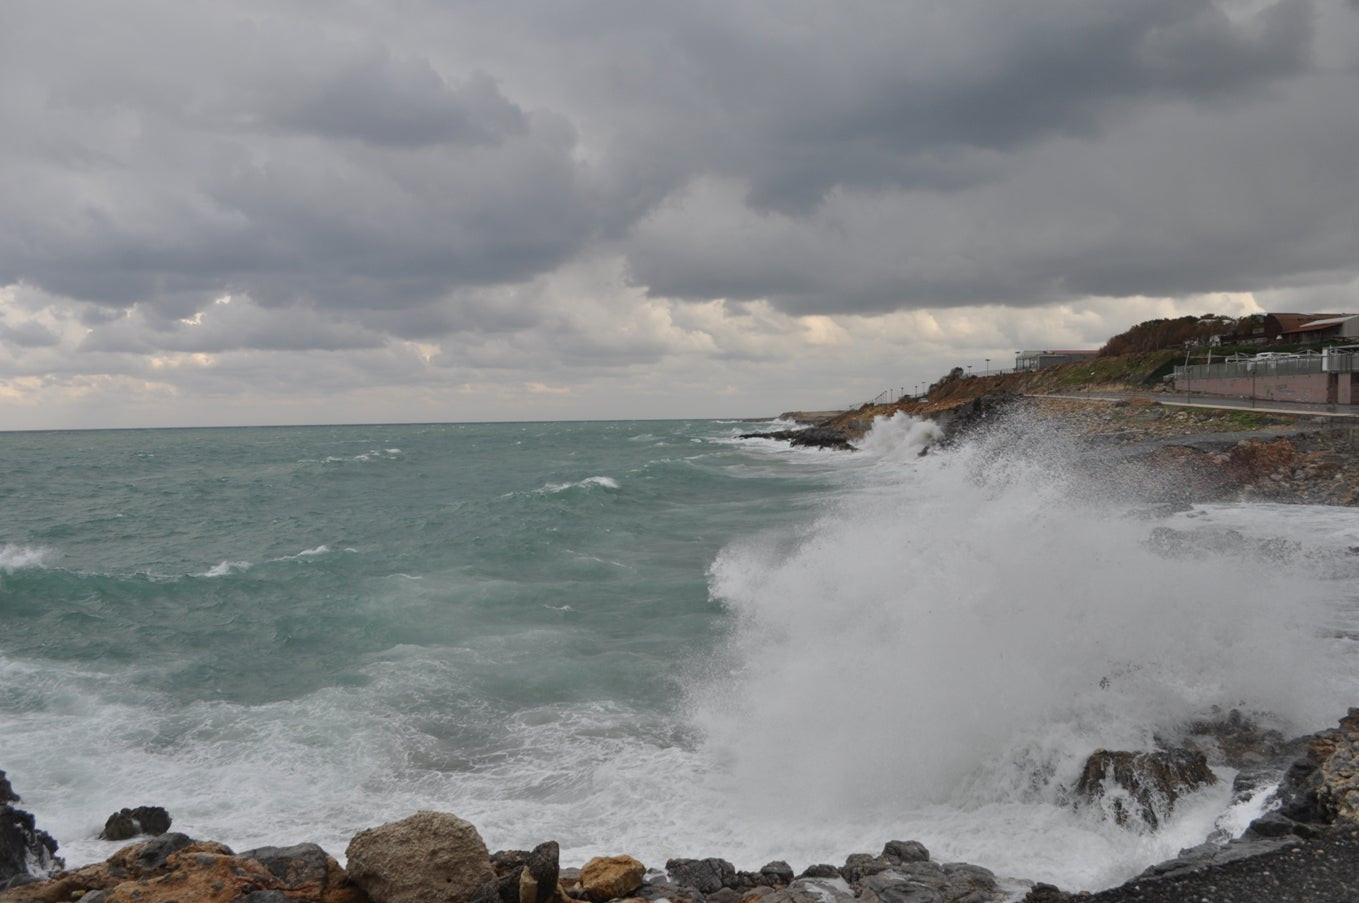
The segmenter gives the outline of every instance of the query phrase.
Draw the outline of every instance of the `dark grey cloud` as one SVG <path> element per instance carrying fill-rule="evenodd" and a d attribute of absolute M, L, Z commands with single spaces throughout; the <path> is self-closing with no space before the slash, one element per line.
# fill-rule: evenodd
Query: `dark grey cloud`
<path fill-rule="evenodd" d="M 637 2 L 443 2 L 187 5 L 174 0 L 132 0 L 118 4 L 57 1 L 6 8 L 0 34 L 0 197 L 0 286 L 20 282 L 85 301 L 86 351 L 375 348 L 383 340 L 518 336 L 533 348 L 532 333 L 580 335 L 578 359 L 642 360 L 662 353 L 669 339 L 638 336 L 636 351 L 560 317 L 565 301 L 528 287 L 590 256 L 620 256 L 633 283 L 660 297 L 763 299 L 790 313 L 867 312 L 981 303 L 1032 305 L 1078 297 L 1253 290 L 1349 280 L 1355 272 L 1359 66 L 1348 38 L 1359 37 L 1354 0 L 1086 0 L 825 3 L 797 0 Z M 250 307 L 213 308 L 225 294 L 250 299 Z"/>
<path fill-rule="evenodd" d="M 58 344 L 60 340 L 58 336 L 45 326 L 32 320 L 23 323 L 12 325 L 0 323 L 0 343 L 6 342 L 21 348 L 37 348 L 48 347 Z"/>

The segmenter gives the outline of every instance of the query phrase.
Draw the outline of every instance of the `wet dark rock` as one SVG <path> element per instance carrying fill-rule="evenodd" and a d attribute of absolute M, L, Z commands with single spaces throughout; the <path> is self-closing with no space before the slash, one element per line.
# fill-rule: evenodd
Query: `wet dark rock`
<path fill-rule="evenodd" d="M 894 840 L 886 843 L 881 855 L 884 860 L 893 865 L 912 862 L 928 861 L 930 857 L 927 848 L 917 841 L 900 841 Z"/>
<path fill-rule="evenodd" d="M 978 397 L 960 405 L 938 413 L 933 418 L 945 434 L 941 444 L 949 445 L 975 434 L 999 421 L 1004 413 L 1018 400 L 1018 396 L 1006 394 L 993 394 Z"/>
<path fill-rule="evenodd" d="M 51 872 L 64 866 L 63 861 L 55 855 L 59 845 L 47 832 L 37 829 L 33 814 L 10 804 L 21 801 L 4 773 L 0 770 L 0 890 L 44 877 Z"/>
<path fill-rule="evenodd" d="M 803 429 L 741 434 L 739 438 L 744 439 L 759 438 L 786 441 L 795 447 L 809 447 L 853 451 L 854 447 L 846 433 L 834 427 L 816 426 Z"/>
<path fill-rule="evenodd" d="M 779 889 L 760 898 L 759 903 L 838 903 L 855 899 L 854 891 L 838 877 L 832 878 L 797 878 L 785 888 Z"/>
<path fill-rule="evenodd" d="M 157 836 L 166 833 L 170 828 L 172 819 L 164 808 L 157 806 L 140 806 L 135 808 L 124 808 L 108 817 L 99 838 L 112 841 L 129 839 L 141 835 Z"/>
<path fill-rule="evenodd" d="M 1246 840 L 1295 836 L 1303 838 L 1315 837 L 1319 831 L 1317 826 L 1292 819 L 1278 811 L 1273 811 L 1254 820 L 1243 835 Z"/>
<path fill-rule="evenodd" d="M 1053 885 L 1040 882 L 1034 885 L 1020 903 L 1068 903 L 1072 898 Z"/>
<path fill-rule="evenodd" d="M 809 866 L 797 877 L 802 878 L 839 878 L 840 874 L 839 869 L 833 865 L 825 864 L 814 864 Z"/>
<path fill-rule="evenodd" d="M 989 903 L 1003 899 L 1004 895 L 998 888 L 994 875 L 988 869 L 960 863 L 938 864 L 926 861 L 905 863 L 864 879 L 861 883 L 859 898 L 864 903 Z"/>
<path fill-rule="evenodd" d="M 786 886 L 794 879 L 794 871 L 786 861 L 776 860 L 762 866 L 759 872 L 765 883 L 775 887 Z"/>
<path fill-rule="evenodd" d="M 1134 818 L 1152 828 L 1158 827 L 1162 818 L 1170 814 L 1176 801 L 1182 794 L 1216 783 L 1217 778 L 1208 766 L 1204 753 L 1186 749 L 1174 749 L 1151 752 L 1136 752 L 1097 750 L 1090 756 L 1076 785 L 1077 796 L 1086 804 L 1102 803 L 1120 826 Z"/>
<path fill-rule="evenodd" d="M 840 875 L 852 885 L 860 883 L 865 878 L 886 870 L 891 867 L 884 859 L 863 853 L 849 855 L 847 859 L 845 865 L 840 868 Z"/>
<path fill-rule="evenodd" d="M 670 903 L 706 903 L 706 896 L 698 890 L 690 886 L 679 885 L 663 880 L 652 880 L 646 882 L 633 893 L 634 897 L 649 901 L 670 901 Z"/>
<path fill-rule="evenodd" d="M 263 847 L 243 852 L 240 856 L 257 860 L 274 876 L 291 884 L 323 880 L 326 874 L 328 856 L 322 848 L 312 842 L 286 847 Z"/>
<path fill-rule="evenodd" d="M 193 843 L 193 839 L 182 833 L 174 832 L 161 835 L 141 845 L 136 854 L 136 864 L 139 869 L 148 872 L 159 870 L 166 866 L 169 856 Z"/>
<path fill-rule="evenodd" d="M 705 894 L 711 894 L 724 887 L 734 886 L 736 871 L 732 864 L 720 858 L 692 859 L 682 859 L 678 858 L 667 861 L 665 870 L 676 884 L 690 886 Z"/>
<path fill-rule="evenodd" d="M 520 879 L 519 903 L 547 903 L 557 895 L 559 875 L 559 844 L 553 840 L 537 845 L 527 858 Z"/>

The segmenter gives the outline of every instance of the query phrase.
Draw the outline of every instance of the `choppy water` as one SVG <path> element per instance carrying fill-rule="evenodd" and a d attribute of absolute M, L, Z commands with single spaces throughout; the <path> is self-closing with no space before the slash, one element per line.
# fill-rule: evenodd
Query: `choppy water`
<path fill-rule="evenodd" d="M 669 422 L 385 426 L 0 434 L 5 475 L 0 496 L 0 765 L 72 864 L 105 857 L 117 846 L 94 839 L 107 814 L 125 805 L 164 804 L 180 830 L 240 847 L 314 840 L 339 856 L 353 832 L 427 807 L 452 811 L 476 823 L 493 850 L 559 840 L 566 864 L 624 851 L 658 867 L 667 857 L 720 855 L 747 869 L 781 857 L 799 868 L 900 839 L 921 839 L 935 854 L 1074 889 L 1112 884 L 1222 827 L 1239 831 L 1250 813 L 1232 805 L 1228 780 L 1191 798 L 1159 833 L 1133 833 L 1067 806 L 1064 791 L 1093 747 L 1137 748 L 1215 705 L 1241 707 L 1292 733 L 1328 726 L 1359 698 L 1353 647 L 1359 516 L 1345 508 L 1211 505 L 1157 520 L 1139 513 L 1138 499 L 1109 499 L 1065 464 L 1071 451 L 1032 427 L 944 454 L 916 455 L 930 426 L 899 420 L 879 426 L 854 456 L 733 439 L 748 423 Z M 1163 526 L 1274 540 L 1267 557 L 1230 542 L 1171 557 L 1146 539 Z"/>

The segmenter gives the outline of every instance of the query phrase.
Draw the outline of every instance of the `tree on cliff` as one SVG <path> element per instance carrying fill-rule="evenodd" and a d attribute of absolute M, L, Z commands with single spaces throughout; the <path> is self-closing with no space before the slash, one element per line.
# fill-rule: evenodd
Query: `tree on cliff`
<path fill-rule="evenodd" d="M 1179 348 L 1190 342 L 1198 344 L 1206 341 L 1213 336 L 1232 332 L 1238 322 L 1233 318 L 1209 314 L 1200 317 L 1188 316 L 1172 319 L 1160 318 L 1142 322 L 1124 332 L 1109 339 L 1099 352 L 1101 357 Z"/>

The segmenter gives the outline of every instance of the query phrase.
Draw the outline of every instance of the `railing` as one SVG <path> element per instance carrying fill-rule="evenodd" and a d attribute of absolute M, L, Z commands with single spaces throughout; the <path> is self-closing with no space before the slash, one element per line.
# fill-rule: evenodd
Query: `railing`
<path fill-rule="evenodd" d="M 1359 353 L 1348 353 L 1306 357 L 1237 361 L 1208 364 L 1199 364 L 1175 367 L 1174 378 L 1176 382 L 1215 378 L 1267 377 L 1310 374 L 1328 372 L 1344 373 L 1359 372 Z"/>

